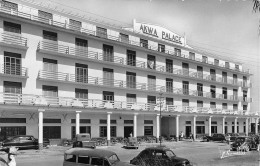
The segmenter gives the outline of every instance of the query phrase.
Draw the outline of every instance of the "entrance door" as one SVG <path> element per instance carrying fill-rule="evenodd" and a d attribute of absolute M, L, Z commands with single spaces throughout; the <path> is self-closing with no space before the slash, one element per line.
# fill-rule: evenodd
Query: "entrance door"
<path fill-rule="evenodd" d="M 186 126 L 185 133 L 186 137 L 189 137 L 190 135 L 191 130 L 191 126 Z"/>
<path fill-rule="evenodd" d="M 124 137 L 126 138 L 130 137 L 131 132 L 133 135 L 133 126 L 125 126 L 124 129 Z"/>

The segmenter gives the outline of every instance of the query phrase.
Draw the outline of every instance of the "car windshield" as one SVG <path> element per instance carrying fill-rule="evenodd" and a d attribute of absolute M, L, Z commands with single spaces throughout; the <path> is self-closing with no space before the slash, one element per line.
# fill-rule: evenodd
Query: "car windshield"
<path fill-rule="evenodd" d="M 169 158 L 177 156 L 170 150 L 167 150 L 166 152 L 166 156 L 170 157 Z"/>
<path fill-rule="evenodd" d="M 4 139 L 4 142 L 13 140 L 15 137 L 13 136 L 9 136 L 11 137 L 7 137 L 5 141 Z"/>
<path fill-rule="evenodd" d="M 120 161 L 117 155 L 115 154 L 111 155 L 108 159 L 109 161 L 112 165 Z"/>

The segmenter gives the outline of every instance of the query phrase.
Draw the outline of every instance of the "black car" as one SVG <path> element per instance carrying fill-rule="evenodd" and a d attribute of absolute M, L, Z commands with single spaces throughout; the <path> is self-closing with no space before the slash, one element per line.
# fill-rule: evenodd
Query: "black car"
<path fill-rule="evenodd" d="M 145 149 L 139 153 L 136 157 L 131 160 L 130 159 L 130 164 L 142 166 L 147 166 L 145 165 L 154 166 L 173 166 L 171 165 L 178 166 L 192 166 L 192 164 L 187 159 L 178 157 L 173 153 L 173 151 L 166 147 L 160 146 L 156 147 L 150 147 Z"/>
<path fill-rule="evenodd" d="M 211 136 L 207 136 L 207 135 L 203 137 L 203 140 L 208 142 L 211 141 L 222 141 L 222 142 L 226 141 L 225 135 L 223 134 L 214 134 Z"/>
<path fill-rule="evenodd" d="M 226 138 L 229 134 L 230 138 L 230 142 L 234 142 L 237 137 L 239 137 L 239 134 L 237 133 L 229 133 L 225 134 Z"/>
<path fill-rule="evenodd" d="M 33 137 L 34 136 L 28 135 L 19 135 L 15 136 L 7 137 L 8 138 L 4 140 L 0 145 L 0 147 L 5 148 L 3 147 L 8 147 L 13 146 L 20 149 L 38 149 L 38 140 Z"/>
<path fill-rule="evenodd" d="M 245 151 L 249 151 L 253 149 L 257 149 L 257 146 L 256 137 L 254 137 L 240 136 L 236 138 L 234 142 L 234 144 L 233 142 L 230 146 L 231 150 L 238 150 L 239 147 L 241 149 L 242 147 Z"/>

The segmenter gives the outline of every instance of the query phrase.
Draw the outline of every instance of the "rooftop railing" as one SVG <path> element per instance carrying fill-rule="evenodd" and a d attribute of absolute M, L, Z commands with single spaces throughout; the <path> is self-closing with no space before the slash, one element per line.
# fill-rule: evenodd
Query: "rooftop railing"
<path fill-rule="evenodd" d="M 165 50 L 163 52 L 156 46 L 146 44 L 139 42 L 129 40 L 126 42 L 127 41 L 121 39 L 121 37 L 112 35 L 108 33 L 105 34 L 107 35 L 101 35 L 100 37 L 100 33 L 92 30 L 93 29 L 87 29 L 80 27 L 70 26 L 72 25 L 65 23 L 67 22 L 61 22 L 50 19 L 45 18 L 29 14 L 30 13 L 25 13 L 18 11 L 16 11 L 2 5 L 1 7 L 0 5 L 0 12 L 28 19 L 42 23 L 54 26 L 61 28 L 67 29 L 85 34 L 103 38 L 115 41 L 132 45 L 145 48 L 153 51 L 160 52 L 164 53 L 169 55 L 183 58 L 193 60 L 188 55 L 176 53 L 174 50 L 163 49 Z M 201 62 L 216 66 L 223 68 L 226 68 L 219 64 L 211 63 L 202 61 L 202 60 L 203 59 L 197 58 L 193 61 Z M 228 68 L 231 70 L 244 73 L 249 75 L 249 70 L 243 70 L 235 68 Z"/>
<path fill-rule="evenodd" d="M 9 75 L 17 76 L 28 77 L 28 69 L 17 64 L 16 65 L 10 64 L 3 64 L 5 65 L 0 65 L 0 74 Z"/>
<path fill-rule="evenodd" d="M 62 107 L 85 108 L 89 108 L 94 109 L 92 108 L 103 109 L 121 109 L 122 111 L 127 110 L 144 111 L 157 112 L 159 111 L 172 113 L 176 112 L 183 113 L 187 113 L 210 114 L 221 114 L 242 115 L 248 115 L 248 110 L 240 110 L 222 109 L 218 108 L 196 107 L 188 106 L 172 105 L 168 105 L 162 104 L 160 109 L 160 103 L 143 103 L 133 102 L 115 101 L 111 101 L 95 99 L 82 99 L 78 98 L 60 97 L 44 96 L 40 95 L 24 94 L 4 93 L 0 93 L 0 104 L 12 105 L 13 104 L 22 106 L 31 105 L 39 107 L 39 106 L 58 107 Z"/>
<path fill-rule="evenodd" d="M 213 76 L 205 74 L 200 73 L 202 72 L 198 72 L 190 71 L 185 69 L 181 69 L 173 68 L 173 66 L 165 66 L 154 64 L 148 64 L 148 62 L 141 61 L 135 60 L 128 60 L 122 57 L 118 57 L 113 55 L 105 55 L 101 53 L 90 51 L 89 52 L 87 48 L 78 48 L 61 45 L 58 44 L 54 42 L 46 41 L 41 41 L 38 45 L 38 51 L 45 50 L 43 51 L 48 51 L 62 54 L 66 56 L 70 54 L 72 59 L 74 55 L 75 56 L 89 59 L 96 60 L 106 62 L 111 62 L 117 64 L 131 66 L 139 68 L 153 70 L 158 72 L 169 73 L 185 77 L 201 79 L 209 81 L 213 81 L 219 83 L 224 83 L 230 85 L 236 86 L 240 86 L 242 82 L 235 81 L 232 79 L 227 78 L 225 80 L 221 77 Z"/>
<path fill-rule="evenodd" d="M 5 33 L 0 33 L 0 42 L 2 42 L 6 44 L 9 44 L 22 46 L 27 47 L 27 38 L 23 37 L 19 34 L 10 32 L 3 32 Z"/>

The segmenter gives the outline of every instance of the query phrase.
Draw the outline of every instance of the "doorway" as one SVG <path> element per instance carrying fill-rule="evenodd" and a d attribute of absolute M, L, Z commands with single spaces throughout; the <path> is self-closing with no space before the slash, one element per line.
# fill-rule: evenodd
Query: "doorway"
<path fill-rule="evenodd" d="M 185 132 L 185 136 L 188 137 L 190 136 L 191 130 L 191 126 L 186 126 Z"/>
<path fill-rule="evenodd" d="M 133 135 L 133 126 L 124 126 L 124 138 L 126 138 L 130 137 L 131 132 Z"/>

